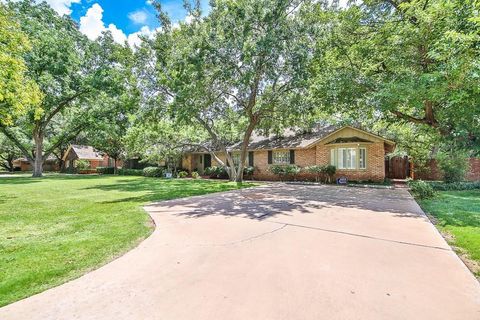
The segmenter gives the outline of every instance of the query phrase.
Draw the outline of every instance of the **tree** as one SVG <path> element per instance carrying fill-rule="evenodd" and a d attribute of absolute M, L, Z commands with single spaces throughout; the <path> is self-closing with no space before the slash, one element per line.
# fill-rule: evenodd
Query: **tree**
<path fill-rule="evenodd" d="M 314 96 L 319 97 L 319 103 L 329 107 L 333 111 L 355 111 L 359 114 L 375 116 L 380 115 L 391 123 L 401 122 L 434 129 L 443 138 L 449 140 L 460 140 L 470 148 L 478 146 L 480 133 L 478 118 L 480 111 L 479 69 L 478 58 L 480 54 L 479 33 L 478 2 L 466 0 L 459 1 L 437 0 L 369 0 L 342 10 L 327 10 L 321 6 L 312 12 L 311 18 L 323 36 L 316 38 L 318 47 L 315 66 L 316 77 L 311 86 Z"/>
<path fill-rule="evenodd" d="M 36 108 L 39 104 L 41 100 L 42 96 L 37 86 L 26 74 L 26 67 L 23 55 L 29 51 L 31 47 L 28 39 L 25 33 L 23 33 L 17 21 L 15 21 L 12 13 L 8 10 L 4 4 L 0 3 L 0 105 L 0 126 L 5 126 L 12 125 L 15 118 L 26 113 L 29 108 Z M 37 108 L 34 113 L 38 116 L 41 110 Z"/>
<path fill-rule="evenodd" d="M 225 152 L 230 171 L 229 175 L 231 180 L 242 181 L 248 145 L 253 131 L 258 128 L 267 128 L 277 123 L 284 124 L 312 110 L 302 103 L 308 77 L 308 65 L 311 57 L 309 25 L 301 18 L 308 10 L 309 2 L 298 0 L 250 0 L 234 1 L 218 0 L 211 2 L 211 13 L 202 19 L 198 3 L 194 6 L 186 6 L 192 19 L 191 23 L 181 23 L 179 28 L 172 28 L 171 23 L 161 9 L 160 3 L 156 3 L 163 29 L 158 33 L 154 44 L 157 64 L 155 78 L 159 91 L 168 97 L 164 101 L 174 118 L 186 124 L 198 124 L 208 133 L 212 142 L 211 148 L 205 147 L 221 165 L 228 166 L 216 156 L 214 150 Z M 228 148 L 233 133 L 235 140 L 240 140 L 241 160 L 236 168 Z"/>
<path fill-rule="evenodd" d="M 21 157 L 21 153 L 15 145 L 3 135 L 0 135 L 0 167 L 10 172 L 14 171 L 13 161 L 20 157 Z"/>
<path fill-rule="evenodd" d="M 8 128 L 0 127 L 1 131 L 17 145 L 34 167 L 33 176 L 41 176 L 43 162 L 52 152 L 67 141 L 72 140 L 82 130 L 98 120 L 98 115 L 106 110 L 98 110 L 97 101 L 104 95 L 116 96 L 123 91 L 125 80 L 125 69 L 118 59 L 123 51 L 123 47 L 114 43 L 110 34 L 106 34 L 94 43 L 79 32 L 77 24 L 68 16 L 61 17 L 45 3 L 35 5 L 31 1 L 25 0 L 17 3 L 10 3 L 10 7 L 19 21 L 23 31 L 29 36 L 32 42 L 32 50 L 24 57 L 29 77 L 37 83 L 44 97 L 41 105 L 42 113 L 30 112 L 16 123 L 32 138 L 34 145 L 33 151 L 27 146 L 21 143 L 21 139 Z M 60 117 L 68 122 L 63 126 L 51 125 Z M 46 141 L 47 136 L 51 137 L 51 141 Z"/>

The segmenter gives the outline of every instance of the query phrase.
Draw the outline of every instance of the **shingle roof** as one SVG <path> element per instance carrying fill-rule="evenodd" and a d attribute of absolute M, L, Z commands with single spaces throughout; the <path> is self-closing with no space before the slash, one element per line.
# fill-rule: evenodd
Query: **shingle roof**
<path fill-rule="evenodd" d="M 327 125 L 325 126 L 318 126 L 310 132 L 304 133 L 299 133 L 292 129 L 288 129 L 283 132 L 281 136 L 275 135 L 265 136 L 253 134 L 248 147 L 249 150 L 272 149 L 285 149 L 306 148 L 316 141 L 323 138 L 339 128 L 331 125 Z M 241 143 L 238 143 L 232 146 L 232 149 L 235 150 L 239 148 Z"/>
<path fill-rule="evenodd" d="M 71 147 L 78 157 L 78 159 L 83 160 L 103 160 L 103 156 L 91 146 L 76 145 L 72 145 Z"/>

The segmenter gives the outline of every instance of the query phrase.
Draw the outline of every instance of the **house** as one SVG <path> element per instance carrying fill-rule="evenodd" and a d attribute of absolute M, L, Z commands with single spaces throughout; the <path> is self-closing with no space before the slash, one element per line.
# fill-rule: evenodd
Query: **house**
<path fill-rule="evenodd" d="M 337 167 L 337 176 L 344 176 L 351 180 L 362 180 L 383 181 L 385 177 L 385 155 L 392 152 L 395 148 L 395 142 L 352 126 L 346 126 L 339 128 L 331 126 L 317 127 L 313 132 L 299 134 L 291 130 L 287 130 L 281 137 L 275 136 L 269 136 L 253 135 L 248 147 L 247 167 L 252 165 L 255 169 L 253 177 L 259 180 L 274 180 L 278 178 L 268 169 L 272 165 L 283 165 L 294 164 L 300 167 L 331 164 Z M 209 153 L 198 151 L 185 153 L 182 158 L 182 167 L 189 171 L 198 171 L 201 175 L 208 166 L 219 166 Z M 238 163 L 240 159 L 240 143 L 230 147 L 234 162 Z M 296 179 L 310 180 L 314 177 L 310 174 L 303 171 Z M 215 153 L 221 160 L 225 162 L 225 154 Z"/>
<path fill-rule="evenodd" d="M 13 163 L 14 171 L 32 171 L 33 167 L 29 160 L 26 158 L 20 158 L 13 161 Z M 58 162 L 56 158 L 52 156 L 49 156 L 44 162 L 43 166 L 43 170 L 46 171 L 59 171 L 60 169 Z"/>
<path fill-rule="evenodd" d="M 77 167 L 77 161 L 82 160 L 88 161 L 90 165 L 89 166 L 90 169 L 95 169 L 98 167 L 114 167 L 114 159 L 110 158 L 107 154 L 102 153 L 95 149 L 91 146 L 77 145 L 70 145 L 64 155 L 63 160 L 65 163 L 65 167 L 67 171 L 72 170 Z M 117 161 L 117 166 L 121 166 L 121 162 Z"/>

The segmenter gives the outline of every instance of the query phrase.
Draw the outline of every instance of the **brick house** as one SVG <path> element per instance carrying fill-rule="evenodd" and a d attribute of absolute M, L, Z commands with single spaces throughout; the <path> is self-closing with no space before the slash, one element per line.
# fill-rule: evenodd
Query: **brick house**
<path fill-rule="evenodd" d="M 20 158 L 13 161 L 13 166 L 15 171 L 20 171 L 24 172 L 27 171 L 31 171 L 34 169 L 33 168 L 29 160 L 25 158 Z M 60 169 L 58 162 L 56 158 L 52 156 L 50 156 L 44 161 L 43 168 L 44 171 L 59 171 Z"/>
<path fill-rule="evenodd" d="M 385 155 L 392 152 L 395 148 L 394 142 L 379 136 L 357 128 L 349 126 L 338 128 L 331 126 L 318 128 L 311 132 L 299 134 L 291 130 L 287 130 L 282 136 L 267 136 L 253 135 L 248 147 L 247 166 L 255 167 L 254 178 L 260 180 L 274 180 L 278 178 L 268 170 L 271 165 L 283 165 L 294 164 L 300 167 L 331 164 L 337 167 L 337 176 L 344 176 L 351 180 L 362 180 L 383 181 L 385 177 Z M 219 165 L 208 152 L 186 152 L 182 157 L 182 167 L 190 172 L 195 171 L 203 174 L 206 167 Z M 240 157 L 239 144 L 230 147 L 234 162 L 239 161 Z M 313 179 L 313 175 L 303 172 L 296 179 L 307 180 Z M 221 153 L 215 153 L 221 160 L 225 162 L 225 155 Z"/>
<path fill-rule="evenodd" d="M 89 167 L 93 170 L 99 167 L 114 167 L 114 159 L 110 158 L 107 154 L 102 153 L 90 146 L 78 145 L 70 145 L 64 155 L 63 160 L 65 163 L 65 167 L 67 171 L 76 168 L 76 162 L 80 160 L 85 160 L 89 162 Z M 117 166 L 122 166 L 121 161 L 117 161 Z"/>

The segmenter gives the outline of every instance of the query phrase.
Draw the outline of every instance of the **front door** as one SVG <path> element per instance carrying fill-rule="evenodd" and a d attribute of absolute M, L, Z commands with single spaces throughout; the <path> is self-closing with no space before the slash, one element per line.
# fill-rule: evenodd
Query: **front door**
<path fill-rule="evenodd" d="M 211 155 L 209 154 L 204 154 L 204 168 L 212 167 L 211 166 Z"/>

